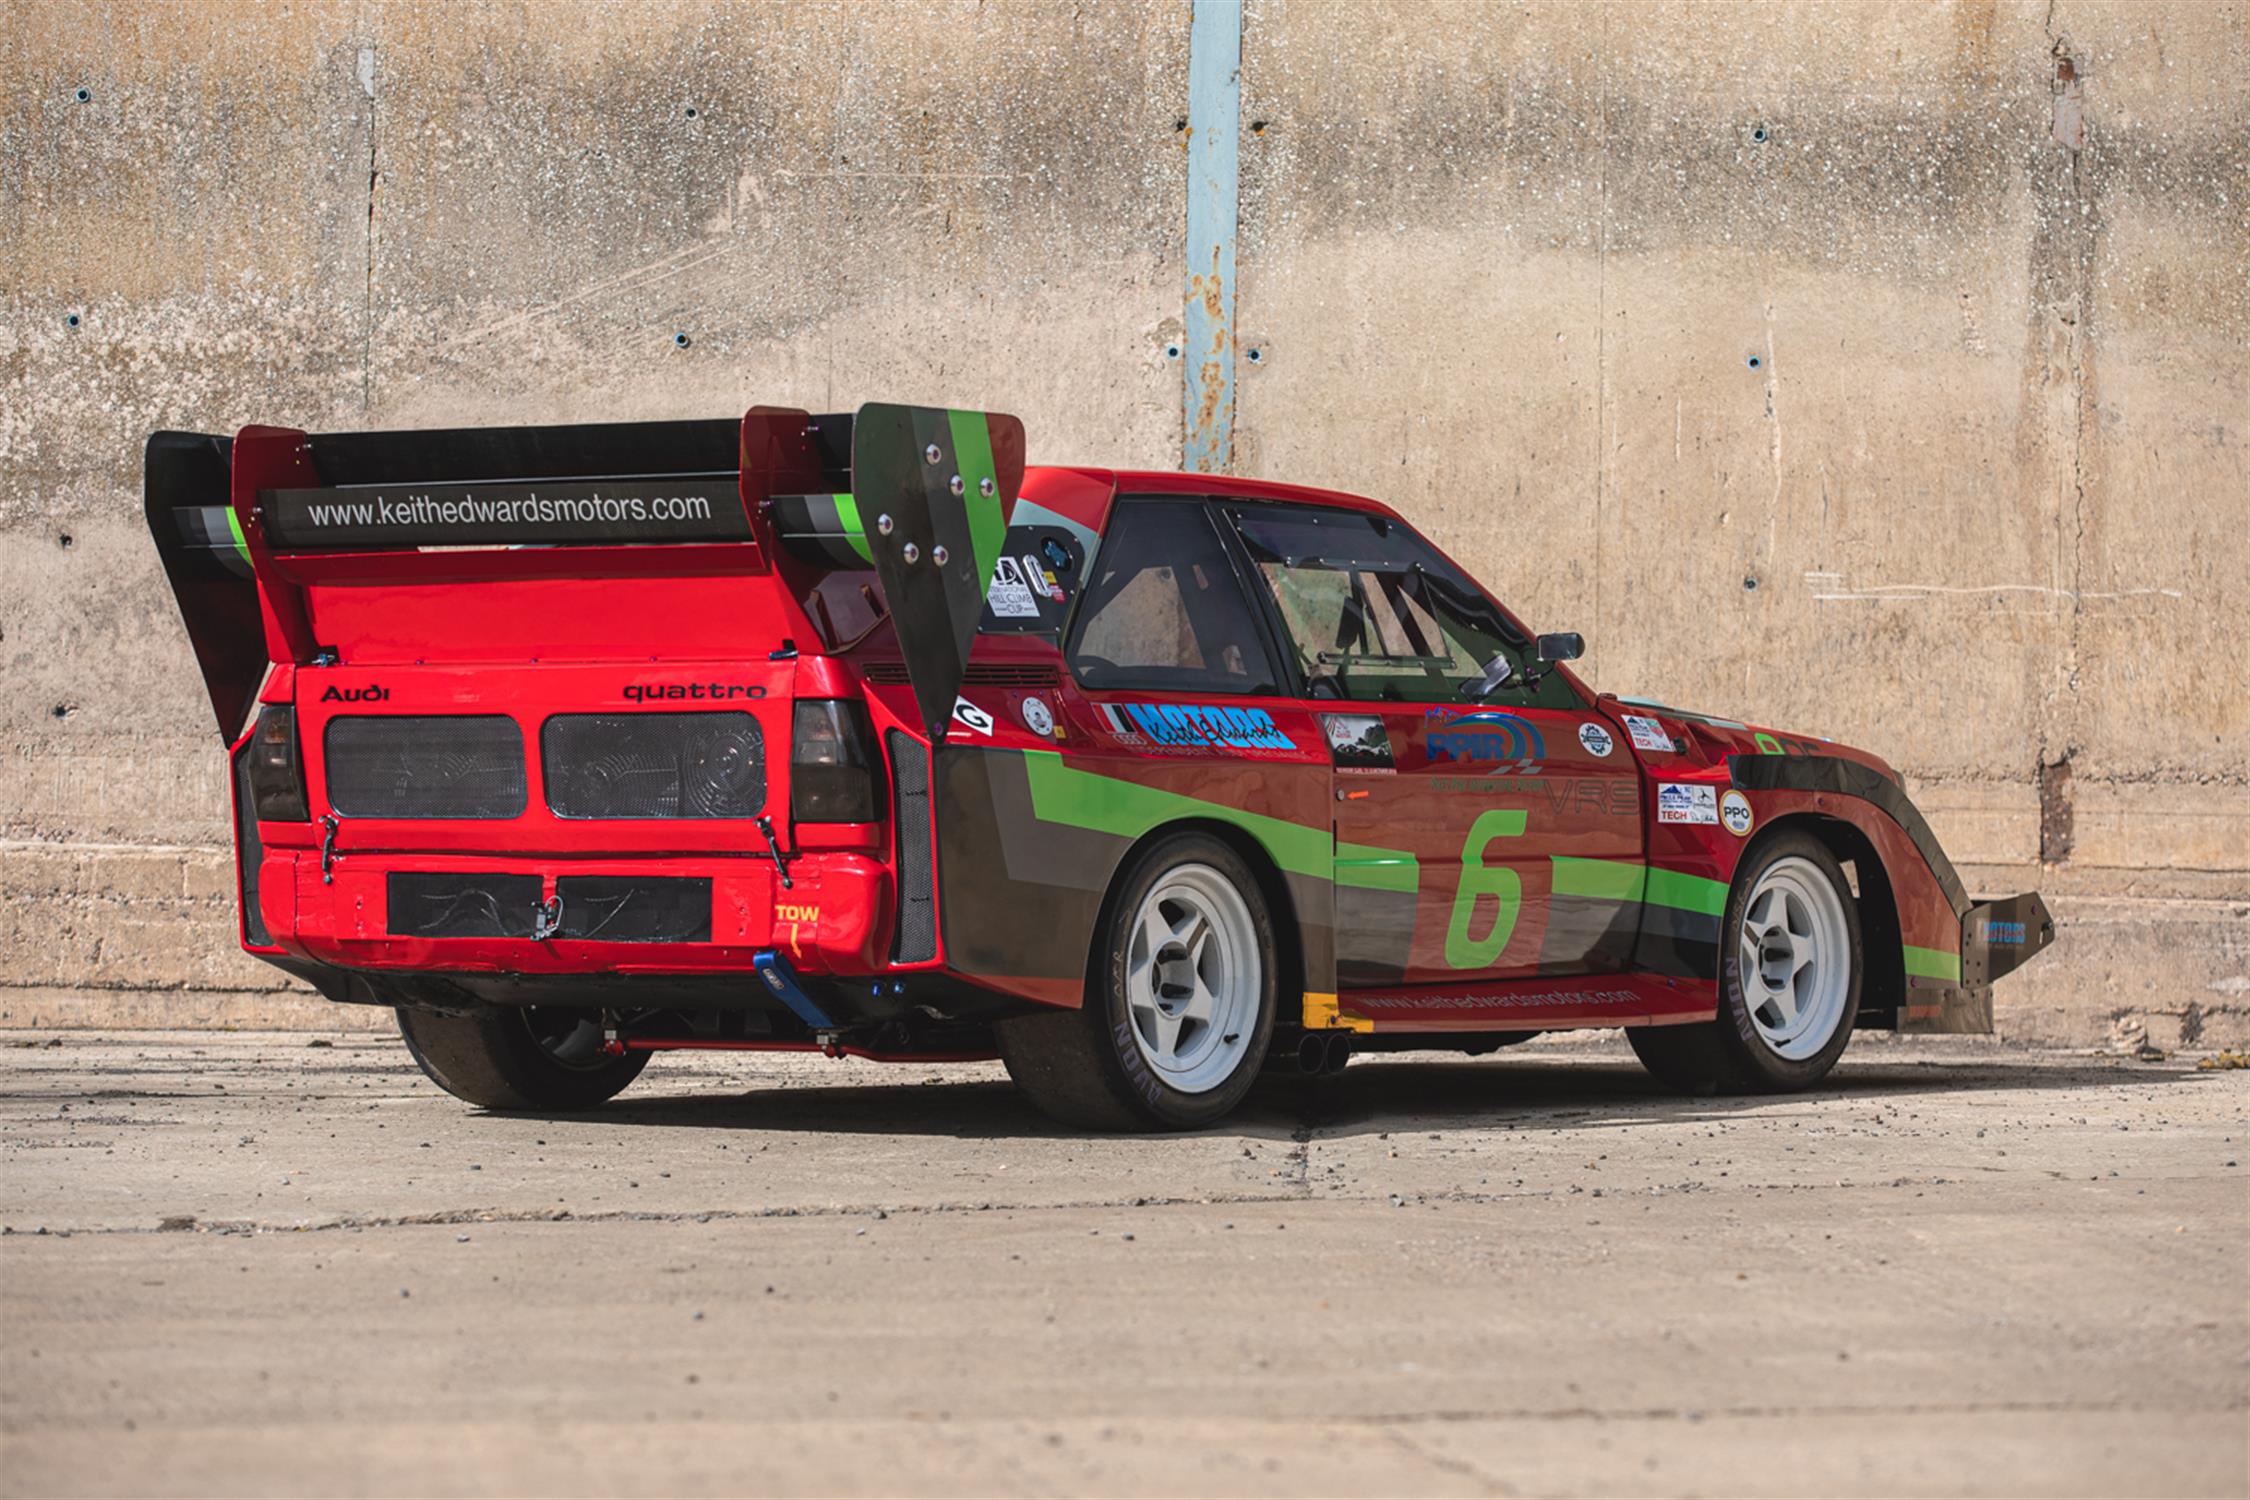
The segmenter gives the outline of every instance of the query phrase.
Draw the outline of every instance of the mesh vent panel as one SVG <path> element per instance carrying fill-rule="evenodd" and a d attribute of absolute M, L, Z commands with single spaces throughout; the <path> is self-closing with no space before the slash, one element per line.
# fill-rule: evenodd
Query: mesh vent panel
<path fill-rule="evenodd" d="M 329 721 L 323 737 L 328 799 L 336 811 L 347 816 L 407 819 L 513 818 L 523 813 L 527 800 L 523 738 L 514 721 L 502 715 L 470 716 L 342 716 Z"/>
<path fill-rule="evenodd" d="M 893 787 L 893 824 L 899 876 L 899 911 L 893 960 L 900 962 L 926 961 L 936 956 L 936 928 L 929 815 L 929 754 L 921 742 L 895 729 L 887 735 Z"/>
<path fill-rule="evenodd" d="M 740 712 L 611 714 L 549 717 L 540 734 L 547 803 L 558 817 L 593 819 L 745 819 L 755 817 L 766 804 L 766 778 L 762 734 L 755 716 Z"/>

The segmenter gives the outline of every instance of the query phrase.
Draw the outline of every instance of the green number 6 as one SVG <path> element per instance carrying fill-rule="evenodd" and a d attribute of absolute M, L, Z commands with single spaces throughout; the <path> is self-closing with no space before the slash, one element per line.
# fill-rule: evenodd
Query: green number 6
<path fill-rule="evenodd" d="M 1484 850 L 1495 837 L 1523 835 L 1528 817 L 1526 811 L 1495 809 L 1484 812 L 1474 821 L 1462 848 L 1462 872 L 1447 931 L 1445 957 L 1451 968 L 1462 969 L 1489 967 L 1496 962 L 1511 937 L 1521 905 L 1521 882 L 1515 871 L 1505 866 L 1488 866 L 1483 863 Z M 1494 896 L 1498 908 L 1484 937 L 1471 938 L 1470 927 L 1479 896 Z"/>

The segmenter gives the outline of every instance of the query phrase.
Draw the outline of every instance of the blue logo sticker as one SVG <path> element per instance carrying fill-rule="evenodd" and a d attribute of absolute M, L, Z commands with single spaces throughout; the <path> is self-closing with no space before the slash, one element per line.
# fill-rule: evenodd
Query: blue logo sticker
<path fill-rule="evenodd" d="M 1285 751 L 1297 748 L 1265 710 L 1206 705 L 1130 704 L 1125 708 L 1141 731 L 1155 744 L 1170 746 L 1209 746 L 1223 749 Z"/>
<path fill-rule="evenodd" d="M 1546 754 L 1542 732 L 1535 724 L 1503 711 L 1482 711 L 1447 720 L 1443 728 L 1431 728 L 1426 737 L 1431 754 L 1462 762 L 1494 762 L 1543 760 Z"/>
<path fill-rule="evenodd" d="M 1989 944 L 2008 945 L 2022 945 L 2026 940 L 2026 924 L 2018 921 L 1996 921 L 1986 920 L 1983 924 L 1985 941 Z"/>

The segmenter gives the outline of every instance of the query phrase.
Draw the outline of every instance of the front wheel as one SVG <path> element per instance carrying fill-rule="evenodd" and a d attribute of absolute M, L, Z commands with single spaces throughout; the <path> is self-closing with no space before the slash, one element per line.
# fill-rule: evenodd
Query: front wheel
<path fill-rule="evenodd" d="M 649 1053 L 631 1052 L 612 1057 L 601 1050 L 602 1030 L 597 1012 L 553 1007 L 496 1007 L 465 1016 L 401 1007 L 396 1011 L 402 1036 L 420 1069 L 445 1091 L 472 1104 L 495 1110 L 578 1110 L 602 1103 L 627 1087 L 645 1067 Z"/>
<path fill-rule="evenodd" d="M 1067 1123 L 1107 1129 L 1190 1128 L 1211 1124 L 1235 1107 L 1254 1082 L 1275 1024 L 1278 965 L 1272 921 L 1254 875 L 1232 848 L 1205 834 L 1183 834 L 1161 840 L 1141 855 L 1114 888 L 1091 981 L 1081 1008 L 1011 1019 L 997 1026 L 1001 1054 L 1013 1080 L 1039 1109 Z"/>
<path fill-rule="evenodd" d="M 1857 907 L 1838 863 L 1826 847 L 1805 833 L 1783 831 L 1756 844 L 1741 862 L 1722 918 L 1720 1008 L 1717 1019 L 1701 1025 L 1629 1028 L 1627 1035 L 1638 1057 L 1660 1081 L 1687 1092 L 1786 1092 L 1809 1087 L 1828 1074 L 1849 1041 L 1862 991 L 1863 953 Z"/>

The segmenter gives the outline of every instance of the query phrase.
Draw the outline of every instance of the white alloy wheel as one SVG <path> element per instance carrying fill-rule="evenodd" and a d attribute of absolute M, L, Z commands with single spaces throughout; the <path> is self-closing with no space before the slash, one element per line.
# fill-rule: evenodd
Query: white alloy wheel
<path fill-rule="evenodd" d="M 1147 891 L 1131 928 L 1125 968 L 1125 988 L 1132 1033 L 1141 1055 L 1161 1081 L 1183 1094 L 1201 1094 L 1219 1087 L 1235 1075 L 1253 1043 L 1263 985 L 1260 948 L 1248 905 L 1228 877 L 1209 865 L 1194 862 L 1169 870 Z"/>
<path fill-rule="evenodd" d="M 1743 910 L 1738 959 L 1742 993 L 1759 1040 L 1779 1058 L 1800 1061 L 1818 1055 L 1832 1041 L 1850 998 L 1852 962 L 1850 929 L 1839 893 L 1824 871 L 1807 859 L 1792 855 L 1777 860 L 1762 873 Z"/>

